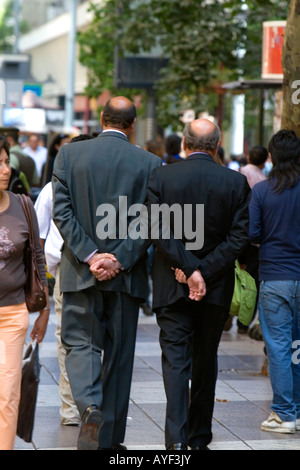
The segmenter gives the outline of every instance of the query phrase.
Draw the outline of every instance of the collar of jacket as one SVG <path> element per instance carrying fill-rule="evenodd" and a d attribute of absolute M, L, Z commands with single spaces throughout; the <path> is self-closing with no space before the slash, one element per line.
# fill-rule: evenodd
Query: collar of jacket
<path fill-rule="evenodd" d="M 98 137 L 98 138 L 113 137 L 121 138 L 122 139 L 128 141 L 128 139 L 126 135 L 124 133 L 112 130 L 108 130 L 104 132 L 101 132 Z"/>
<path fill-rule="evenodd" d="M 199 158 L 214 162 L 215 163 L 216 163 L 212 156 L 207 153 L 203 152 L 192 152 L 186 159 L 186 160 L 199 159 Z"/>

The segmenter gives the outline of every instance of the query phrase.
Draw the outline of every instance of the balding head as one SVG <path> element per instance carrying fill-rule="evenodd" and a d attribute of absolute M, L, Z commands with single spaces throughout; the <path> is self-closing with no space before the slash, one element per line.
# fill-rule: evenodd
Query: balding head
<path fill-rule="evenodd" d="M 201 118 L 194 121 L 186 125 L 184 132 L 184 138 L 183 143 L 185 150 L 189 153 L 196 151 L 201 151 L 206 152 L 210 154 L 215 154 L 217 150 L 220 140 L 221 134 L 219 128 L 214 123 L 207 119 Z"/>
<path fill-rule="evenodd" d="M 136 109 L 133 103 L 127 98 L 122 96 L 118 96 L 110 99 L 106 104 L 101 114 L 101 123 L 104 129 L 116 129 L 128 132 L 132 130 L 133 128 L 136 117 Z"/>

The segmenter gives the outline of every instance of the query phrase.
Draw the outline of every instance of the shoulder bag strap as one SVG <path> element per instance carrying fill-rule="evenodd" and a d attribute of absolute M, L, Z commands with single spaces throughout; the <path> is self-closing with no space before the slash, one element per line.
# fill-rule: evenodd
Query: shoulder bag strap
<path fill-rule="evenodd" d="M 29 241 L 31 246 L 33 247 L 34 243 L 33 232 L 32 221 L 31 214 L 28 201 L 28 197 L 26 195 L 22 194 L 20 195 L 18 195 L 24 211 L 27 221 L 29 229 Z"/>

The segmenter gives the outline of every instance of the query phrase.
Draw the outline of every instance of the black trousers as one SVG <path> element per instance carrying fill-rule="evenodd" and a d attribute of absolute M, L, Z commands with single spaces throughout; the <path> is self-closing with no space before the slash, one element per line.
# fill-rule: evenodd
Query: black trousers
<path fill-rule="evenodd" d="M 100 407 L 103 414 L 104 420 L 100 430 L 99 441 L 100 447 L 109 448 L 124 441 L 134 357 L 137 324 L 140 300 L 123 293 L 115 292 L 106 292 L 93 287 L 82 291 L 71 293 L 64 293 L 63 298 L 62 331 L 62 341 L 67 351 L 66 366 L 73 396 L 81 416 L 89 405 L 95 405 Z"/>
<path fill-rule="evenodd" d="M 217 352 L 224 325 L 229 313 L 222 307 L 209 304 L 181 300 L 169 306 L 157 309 L 157 321 L 160 328 L 160 342 L 162 353 L 162 363 L 163 377 L 167 400 L 165 428 L 165 442 L 166 448 L 176 443 L 182 443 L 192 446 L 204 447 L 212 441 L 212 422 L 217 374 Z M 191 393 L 189 393 L 189 379 L 191 379 Z"/>

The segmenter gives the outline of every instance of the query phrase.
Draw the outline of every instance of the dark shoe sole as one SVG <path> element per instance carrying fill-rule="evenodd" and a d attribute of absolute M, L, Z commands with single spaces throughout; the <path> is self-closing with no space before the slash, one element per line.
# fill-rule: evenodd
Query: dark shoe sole
<path fill-rule="evenodd" d="M 99 435 L 99 430 L 101 425 L 103 421 L 103 416 L 100 410 L 93 410 L 90 414 L 86 421 L 87 422 L 82 423 L 77 443 L 77 450 L 97 450 L 99 445 L 98 437 Z"/>

